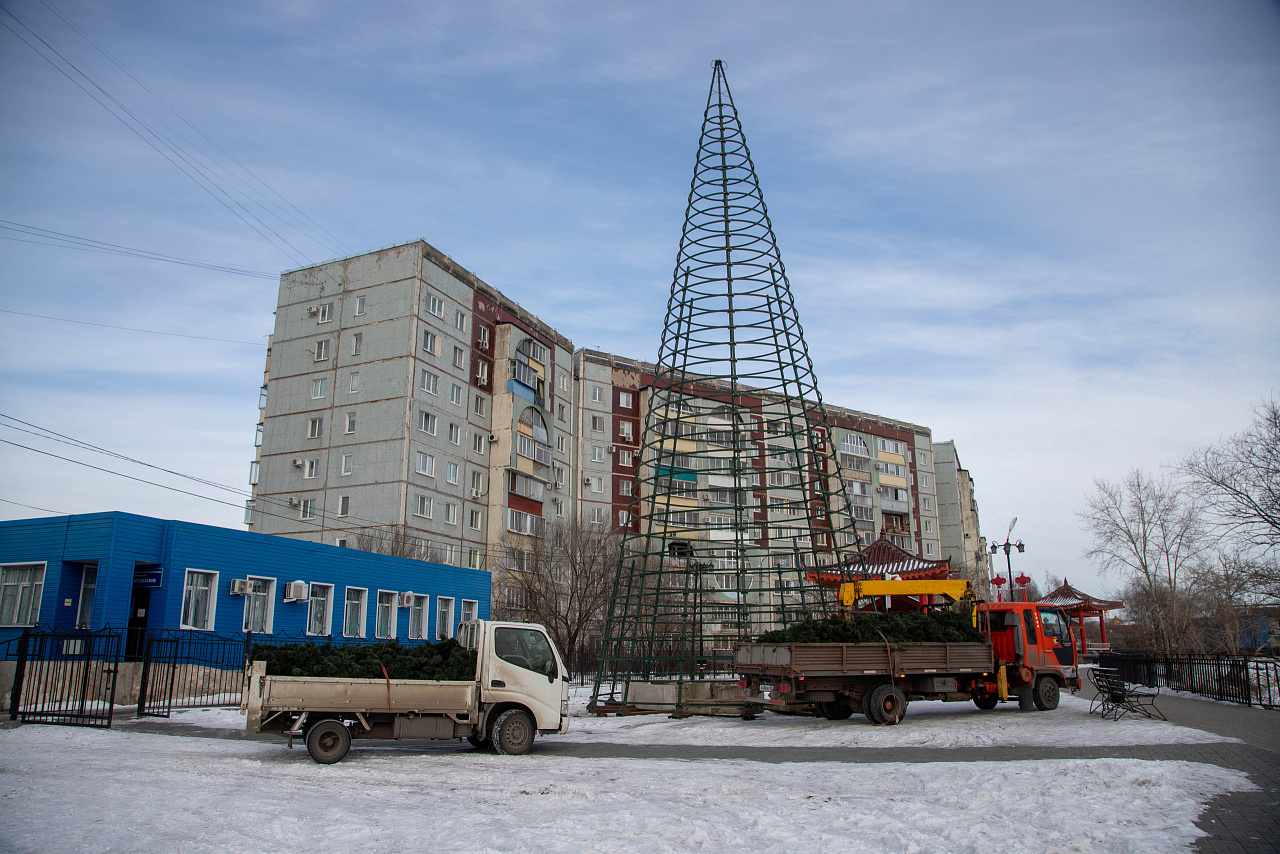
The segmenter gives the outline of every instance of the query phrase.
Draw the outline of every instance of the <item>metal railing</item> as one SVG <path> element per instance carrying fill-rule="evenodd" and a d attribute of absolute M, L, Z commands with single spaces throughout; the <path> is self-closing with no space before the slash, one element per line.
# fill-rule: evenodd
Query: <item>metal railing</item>
<path fill-rule="evenodd" d="M 29 629 L 18 639 L 15 676 L 10 696 L 9 715 L 15 721 L 110 728 L 112 720 L 122 639 L 120 633 L 109 631 L 46 631 Z"/>
<path fill-rule="evenodd" d="M 1098 666 L 1116 669 L 1126 682 L 1183 691 L 1214 699 L 1280 710 L 1280 660 L 1232 655 L 1178 654 L 1165 655 L 1152 652 L 1099 652 Z"/>

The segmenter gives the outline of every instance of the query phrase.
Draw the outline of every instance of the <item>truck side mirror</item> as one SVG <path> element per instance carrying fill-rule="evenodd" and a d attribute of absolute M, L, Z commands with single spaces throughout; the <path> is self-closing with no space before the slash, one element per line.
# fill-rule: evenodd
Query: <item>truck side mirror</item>
<path fill-rule="evenodd" d="M 550 682 L 554 682 L 556 677 L 558 668 L 554 660 L 548 660 L 544 666 L 544 672 L 547 676 Z"/>

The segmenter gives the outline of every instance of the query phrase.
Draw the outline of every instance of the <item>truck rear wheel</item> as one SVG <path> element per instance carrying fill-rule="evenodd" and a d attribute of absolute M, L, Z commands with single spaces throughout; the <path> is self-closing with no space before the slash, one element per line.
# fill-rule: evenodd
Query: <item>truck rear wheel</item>
<path fill-rule="evenodd" d="M 999 701 L 998 696 L 991 694 L 983 694 L 974 697 L 973 700 L 976 706 L 982 710 L 990 710 L 995 708 Z"/>
<path fill-rule="evenodd" d="M 847 700 L 841 699 L 833 701 L 815 703 L 815 709 L 819 715 L 829 720 L 846 720 L 852 716 L 854 710 L 851 704 Z"/>
<path fill-rule="evenodd" d="M 893 684 L 884 684 L 876 687 L 864 701 L 864 712 L 873 724 L 884 725 L 893 725 L 898 723 L 906 713 L 907 701 L 904 693 Z"/>
<path fill-rule="evenodd" d="M 518 709 L 509 709 L 501 714 L 494 723 L 490 735 L 490 740 L 497 753 L 507 755 L 522 755 L 528 753 L 532 746 L 535 733 L 535 727 L 528 713 Z"/>
<path fill-rule="evenodd" d="M 313 760 L 321 764 L 333 764 L 342 760 L 348 753 L 351 743 L 350 731 L 339 721 L 329 719 L 321 721 L 312 726 L 306 737 L 307 750 Z"/>
<path fill-rule="evenodd" d="M 1035 706 L 1040 711 L 1047 711 L 1056 709 L 1059 705 L 1060 689 L 1055 678 L 1048 675 L 1042 675 L 1036 681 L 1032 698 Z"/>

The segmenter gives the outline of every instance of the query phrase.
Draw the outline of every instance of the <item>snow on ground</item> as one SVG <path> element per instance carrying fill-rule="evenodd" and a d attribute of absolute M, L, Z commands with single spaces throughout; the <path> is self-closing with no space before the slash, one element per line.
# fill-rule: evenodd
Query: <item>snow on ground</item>
<path fill-rule="evenodd" d="M 558 741 L 685 745 L 733 745 L 767 747 L 939 747 L 944 748 L 1006 746 L 1105 746 L 1223 742 L 1235 739 L 1162 721 L 1129 717 L 1114 722 L 1088 713 L 1090 702 L 1082 697 L 1062 694 L 1059 708 L 1052 712 L 1019 713 L 1016 702 L 1000 704 L 996 709 L 981 712 L 971 703 L 918 702 L 909 704 L 904 720 L 896 726 L 873 726 L 861 714 L 844 721 L 764 713 L 752 722 L 730 717 L 698 717 L 674 720 L 665 714 L 596 718 L 585 711 L 591 688 L 571 688 L 571 725 L 567 735 L 548 737 Z"/>
<path fill-rule="evenodd" d="M 598 760 L 546 756 L 504 757 L 470 751 L 435 752 L 361 746 L 339 765 L 318 766 L 301 750 L 263 743 L 26 725 L 0 733 L 0 849 L 17 852 L 161 850 L 176 852 L 363 852 L 437 848 L 454 852 L 660 852 L 739 849 L 794 854 L 860 849 L 907 852 L 1082 851 L 1166 852 L 1187 846 L 1200 834 L 1193 822 L 1210 797 L 1254 788 L 1242 772 L 1194 762 L 1114 759 L 912 764 L 798 763 L 770 764 L 746 761 Z"/>

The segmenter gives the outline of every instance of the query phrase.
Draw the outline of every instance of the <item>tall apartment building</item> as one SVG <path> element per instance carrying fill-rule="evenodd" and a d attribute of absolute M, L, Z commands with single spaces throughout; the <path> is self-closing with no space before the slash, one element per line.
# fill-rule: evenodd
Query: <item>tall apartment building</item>
<path fill-rule="evenodd" d="M 938 442 L 935 447 L 935 463 L 938 509 L 943 555 L 950 558 L 954 569 L 975 583 L 983 597 L 989 598 L 990 559 L 986 538 L 981 535 L 978 510 L 972 476 L 960 463 L 954 441 Z"/>
<path fill-rule="evenodd" d="M 547 517 L 565 514 L 574 493 L 572 343 L 425 242 L 415 241 L 283 274 L 264 380 L 257 457 L 250 468 L 254 494 L 245 521 L 253 531 L 350 546 L 360 545 L 358 537 L 395 531 L 427 546 L 430 560 L 486 570 L 504 547 L 526 551 Z"/>
<path fill-rule="evenodd" d="M 864 544 L 884 533 L 897 546 L 931 560 L 942 556 L 931 434 L 928 428 L 828 404 L 826 408 L 857 530 Z M 644 418 L 656 369 L 653 364 L 584 348 L 573 355 L 580 405 L 578 436 L 582 488 L 580 500 L 583 518 L 625 525 L 634 488 L 635 467 L 643 444 Z M 681 498 L 680 506 L 688 505 L 688 512 L 715 514 L 723 501 L 713 472 L 698 473 L 697 490 Z M 763 522 L 786 526 L 786 511 L 771 509 L 772 498 L 785 494 L 787 483 L 761 483 Z M 762 414 L 769 404 L 762 402 Z"/>

